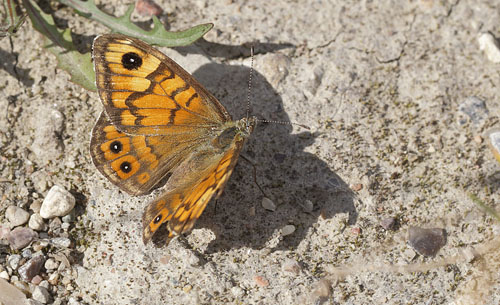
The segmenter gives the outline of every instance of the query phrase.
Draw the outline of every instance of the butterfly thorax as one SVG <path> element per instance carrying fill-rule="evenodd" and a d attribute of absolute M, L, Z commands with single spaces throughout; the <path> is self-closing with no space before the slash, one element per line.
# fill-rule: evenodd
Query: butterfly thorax
<path fill-rule="evenodd" d="M 256 117 L 250 117 L 248 118 L 243 118 L 237 121 L 229 121 L 222 126 L 213 142 L 213 145 L 225 151 L 233 142 L 242 142 L 249 137 L 255 127 L 256 121 Z"/>

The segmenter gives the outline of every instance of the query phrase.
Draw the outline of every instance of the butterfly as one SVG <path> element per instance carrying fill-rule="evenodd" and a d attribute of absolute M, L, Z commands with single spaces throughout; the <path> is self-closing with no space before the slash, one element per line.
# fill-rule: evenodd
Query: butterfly
<path fill-rule="evenodd" d="M 253 116 L 234 121 L 221 103 L 187 72 L 167 56 L 141 40 L 118 34 L 107 34 L 96 37 L 93 44 L 93 57 L 98 93 L 104 108 L 93 129 L 90 146 L 92 160 L 98 170 L 110 181 L 124 191 L 133 195 L 142 195 L 148 193 L 168 177 L 163 194 L 148 204 L 143 215 L 143 241 L 146 245 L 163 224 L 167 231 L 167 244 L 173 237 L 190 231 L 212 197 L 220 196 L 234 168 L 243 145 L 254 129 L 257 119 Z"/>

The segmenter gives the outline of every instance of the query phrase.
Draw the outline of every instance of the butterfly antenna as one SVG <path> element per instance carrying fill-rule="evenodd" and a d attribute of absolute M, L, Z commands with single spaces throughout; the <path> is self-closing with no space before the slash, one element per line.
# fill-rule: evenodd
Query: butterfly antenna
<path fill-rule="evenodd" d="M 254 52 L 254 48 L 252 45 L 250 49 L 251 57 L 251 64 L 249 76 L 248 85 L 247 98 L 246 115 L 247 119 L 249 118 L 250 108 L 250 98 L 251 92 L 252 78 L 253 70 Z"/>
<path fill-rule="evenodd" d="M 266 120 L 262 119 L 261 119 L 257 119 L 257 122 L 268 123 L 284 125 L 293 125 L 301 127 L 305 129 L 310 130 L 310 127 L 306 125 L 295 123 L 290 122 L 286 121 Z"/>

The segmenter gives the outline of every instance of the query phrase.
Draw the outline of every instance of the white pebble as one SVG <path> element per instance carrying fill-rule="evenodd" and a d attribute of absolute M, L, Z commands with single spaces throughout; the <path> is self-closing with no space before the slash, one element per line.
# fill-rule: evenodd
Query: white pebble
<path fill-rule="evenodd" d="M 276 206 L 274 202 L 270 199 L 266 197 L 263 197 L 262 202 L 262 204 L 261 202 L 263 208 L 270 211 L 274 211 L 276 210 Z"/>
<path fill-rule="evenodd" d="M 296 229 L 294 225 L 287 225 L 282 228 L 282 236 L 285 236 L 290 235 L 294 233 Z"/>
<path fill-rule="evenodd" d="M 32 214 L 29 220 L 29 228 L 30 228 L 37 231 L 43 231 L 46 229 L 46 225 L 42 217 L 37 213 L 33 213 L 35 214 Z"/>
<path fill-rule="evenodd" d="M 71 212 L 75 205 L 75 199 L 73 195 L 69 192 L 63 188 L 55 184 L 49 191 L 43 202 L 41 207 L 40 214 L 43 218 L 47 219 L 59 216 L 64 216 Z"/>
<path fill-rule="evenodd" d="M 500 45 L 499 43 L 492 34 L 488 33 L 482 33 L 478 39 L 480 49 L 484 51 L 487 57 L 491 62 L 496 63 L 500 63 Z"/>
<path fill-rule="evenodd" d="M 6 217 L 9 221 L 12 227 L 14 227 L 19 226 L 24 224 L 28 221 L 29 217 L 29 213 L 21 208 L 20 208 L 16 206 L 9 206 L 6 210 L 5 215 Z"/>

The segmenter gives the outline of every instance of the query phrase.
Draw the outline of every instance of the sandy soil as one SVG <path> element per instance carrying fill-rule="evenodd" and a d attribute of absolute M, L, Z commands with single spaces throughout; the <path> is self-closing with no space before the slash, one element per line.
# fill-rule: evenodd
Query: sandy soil
<path fill-rule="evenodd" d="M 60 185 L 76 196 L 75 220 L 68 229 L 72 244 L 68 249 L 45 248 L 43 254 L 49 258 L 62 251 L 71 265 L 61 272 L 61 280 L 47 289 L 57 304 L 303 304 L 499 304 L 498 223 L 481 211 L 468 195 L 473 194 L 494 208 L 499 201 L 500 169 L 487 145 L 486 132 L 499 125 L 499 64 L 492 63 L 479 48 L 478 37 L 486 31 L 500 37 L 500 7 L 497 1 L 271 1 L 198 1 L 160 1 L 172 31 L 211 21 L 215 26 L 202 41 L 192 46 L 175 49 L 160 49 L 188 70 L 226 106 L 235 119 L 244 116 L 250 62 L 248 45 L 253 44 L 256 50 L 252 95 L 252 113 L 260 118 L 294 122 L 311 126 L 311 131 L 292 125 L 260 124 L 242 152 L 257 165 L 257 179 L 277 208 L 274 212 L 261 207 L 263 196 L 253 182 L 252 166 L 241 159 L 220 199 L 210 204 L 188 237 L 173 240 L 168 247 L 143 246 L 141 235 L 141 215 L 146 204 L 162 191 L 138 198 L 124 194 L 98 173 L 89 156 L 90 131 L 103 107 L 97 96 L 70 82 L 68 74 L 56 68 L 55 58 L 36 43 L 39 36 L 26 24 L 10 44 L 7 38 L 0 40 L 1 67 L 0 72 L 0 220 L 5 223 L 4 210 L 12 204 L 31 212 L 30 205 L 43 199 L 52 185 Z M 446 245 L 433 257 L 420 256 L 407 243 L 406 232 L 410 226 L 446 229 Z M 88 49 L 94 36 L 109 31 L 63 8 L 56 15 L 73 29 L 80 44 Z M 471 115 L 467 110 L 467 101 L 474 96 L 485 102 Z M 116 1 L 104 7 L 115 15 L 122 15 L 126 8 Z M 6 247 L 0 248 L 0 263 L 5 266 L 13 251 Z M 394 230 L 385 230 L 381 225 L 386 219 L 396 219 Z M 283 235 L 284 226 L 294 225 L 294 233 Z M 50 233 L 40 232 L 40 239 L 54 238 Z M 42 278 L 50 276 L 50 271 L 42 271 Z"/>

